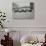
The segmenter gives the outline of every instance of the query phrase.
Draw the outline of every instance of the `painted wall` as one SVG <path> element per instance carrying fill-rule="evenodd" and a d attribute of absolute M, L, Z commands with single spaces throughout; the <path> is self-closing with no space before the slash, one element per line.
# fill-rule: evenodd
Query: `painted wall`
<path fill-rule="evenodd" d="M 1 11 L 6 12 L 7 19 L 5 23 L 5 26 L 10 27 L 46 27 L 46 6 L 45 3 L 46 5 L 46 0 L 28 0 L 30 1 L 26 0 L 22 0 L 24 1 L 20 0 L 19 1 L 17 0 L 0 0 L 0 10 L 3 10 Z M 24 3 L 22 2 L 26 3 L 25 2 L 29 3 L 30 2 L 34 2 L 34 8 L 35 12 L 34 10 L 35 15 L 34 13 L 35 17 L 33 20 L 15 20 L 11 18 L 13 18 L 12 13 L 12 2 L 16 2 L 16 3 L 20 4 L 20 2 Z M 23 5 L 24 5 L 24 4 L 23 3 Z"/>

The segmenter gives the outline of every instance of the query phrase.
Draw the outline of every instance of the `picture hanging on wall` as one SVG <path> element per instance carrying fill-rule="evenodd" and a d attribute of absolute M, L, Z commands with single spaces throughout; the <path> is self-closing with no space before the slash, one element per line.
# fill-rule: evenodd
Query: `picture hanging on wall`
<path fill-rule="evenodd" d="M 34 3 L 32 2 L 25 4 L 27 3 L 23 4 L 25 3 L 21 4 L 23 3 L 18 4 L 13 2 L 12 5 L 12 15 L 14 19 L 34 19 Z"/>

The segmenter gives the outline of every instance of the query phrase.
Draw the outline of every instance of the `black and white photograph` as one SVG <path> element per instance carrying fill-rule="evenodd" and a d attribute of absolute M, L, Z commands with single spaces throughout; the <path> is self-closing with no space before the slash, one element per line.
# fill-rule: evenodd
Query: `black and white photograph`
<path fill-rule="evenodd" d="M 34 19 L 34 3 L 33 2 L 27 3 L 26 2 L 23 6 L 22 3 L 18 4 L 13 2 L 12 5 L 12 14 L 14 19 Z"/>

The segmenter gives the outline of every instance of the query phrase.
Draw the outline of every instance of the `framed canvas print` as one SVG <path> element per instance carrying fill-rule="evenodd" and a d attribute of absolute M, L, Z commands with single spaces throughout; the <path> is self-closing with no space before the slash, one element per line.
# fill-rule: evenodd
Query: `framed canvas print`
<path fill-rule="evenodd" d="M 27 3 L 23 4 L 22 3 L 18 4 L 13 2 L 12 5 L 12 14 L 14 19 L 34 19 L 34 3 L 32 2 L 25 4 Z"/>

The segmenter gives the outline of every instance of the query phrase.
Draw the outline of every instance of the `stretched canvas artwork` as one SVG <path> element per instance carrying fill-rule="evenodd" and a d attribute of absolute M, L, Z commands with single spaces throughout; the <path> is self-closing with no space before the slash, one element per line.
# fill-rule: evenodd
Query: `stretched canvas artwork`
<path fill-rule="evenodd" d="M 35 3 L 31 2 L 30 3 L 26 5 L 26 2 L 25 5 L 22 5 L 22 2 L 21 5 L 13 2 L 12 5 L 12 14 L 14 19 L 34 19 L 34 4 Z"/>

